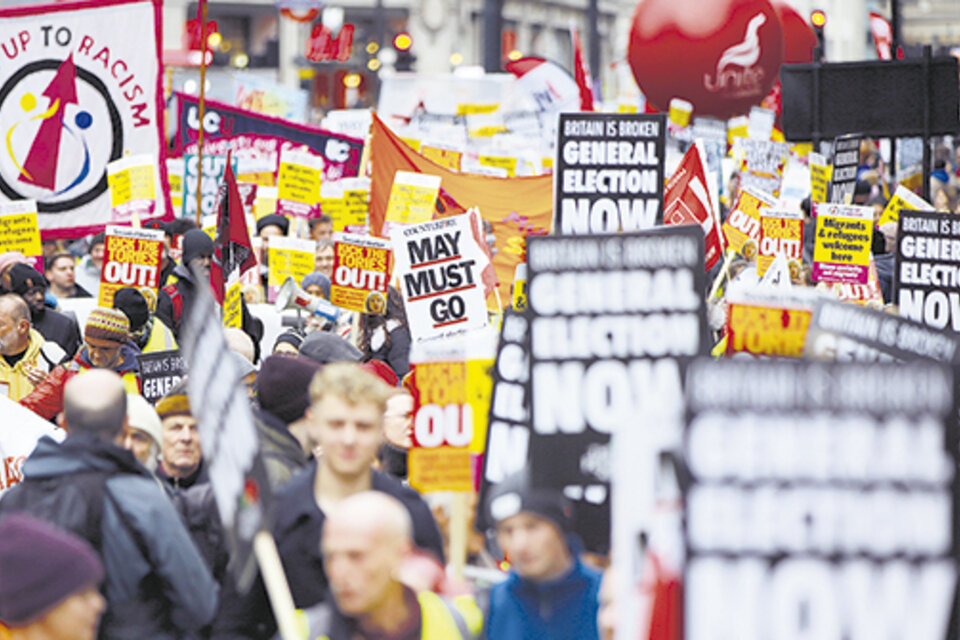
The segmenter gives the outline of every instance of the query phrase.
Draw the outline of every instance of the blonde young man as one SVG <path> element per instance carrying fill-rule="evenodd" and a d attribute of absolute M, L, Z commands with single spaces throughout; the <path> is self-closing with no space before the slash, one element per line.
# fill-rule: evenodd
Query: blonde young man
<path fill-rule="evenodd" d="M 429 508 L 416 492 L 372 467 L 383 440 L 383 416 L 392 390 L 378 378 L 354 363 L 338 362 L 326 365 L 310 384 L 311 404 L 306 413 L 306 424 L 302 433 L 306 450 L 321 450 L 322 454 L 291 479 L 277 496 L 274 534 L 296 607 L 306 609 L 329 598 L 327 578 L 321 553 L 322 535 L 326 514 L 350 496 L 366 491 L 382 492 L 398 500 L 406 510 L 412 522 L 412 540 L 417 547 L 431 553 L 443 563 L 443 541 Z M 262 587 L 249 597 L 222 609 L 215 638 L 270 638 L 275 627 Z"/>

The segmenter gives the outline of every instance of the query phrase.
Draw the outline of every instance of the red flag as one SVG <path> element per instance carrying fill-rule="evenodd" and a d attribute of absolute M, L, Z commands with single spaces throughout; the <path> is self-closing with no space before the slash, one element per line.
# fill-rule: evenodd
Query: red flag
<path fill-rule="evenodd" d="M 882 60 L 891 60 L 892 36 L 892 28 L 890 22 L 880 14 L 874 12 L 870 12 L 869 17 L 870 28 L 873 36 L 878 58 Z"/>
<path fill-rule="evenodd" d="M 227 281 L 235 270 L 239 270 L 238 277 L 257 264 L 246 223 L 245 214 L 236 179 L 231 166 L 231 159 L 228 153 L 223 182 L 220 185 L 217 200 L 218 217 L 216 237 L 214 243 L 214 254 L 211 267 L 211 285 L 218 303 L 222 304 Z"/>
<path fill-rule="evenodd" d="M 664 194 L 664 224 L 689 225 L 696 224 L 701 226 L 705 235 L 705 266 L 708 271 L 717 263 L 723 251 L 717 222 L 708 192 L 706 174 L 700 152 L 697 144 L 693 144 L 687 151 L 676 170 L 667 182 Z"/>
<path fill-rule="evenodd" d="M 579 90 L 581 111 L 590 112 L 594 111 L 594 101 L 590 71 L 585 61 L 582 44 L 578 30 L 571 23 L 570 30 L 572 39 L 574 54 L 574 76 Z"/>

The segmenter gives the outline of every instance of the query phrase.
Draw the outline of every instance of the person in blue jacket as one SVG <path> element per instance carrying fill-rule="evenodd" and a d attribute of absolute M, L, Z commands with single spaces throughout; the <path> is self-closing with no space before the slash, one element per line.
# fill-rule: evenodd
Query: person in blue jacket
<path fill-rule="evenodd" d="M 559 491 L 526 488 L 523 482 L 508 478 L 494 492 L 488 502 L 489 522 L 496 524 L 496 541 L 511 567 L 507 579 L 491 589 L 486 630 L 487 637 L 492 639 L 515 638 L 526 640 L 598 640 L 597 620 L 600 574 L 584 565 L 578 557 L 579 543 L 571 531 L 571 507 Z"/>

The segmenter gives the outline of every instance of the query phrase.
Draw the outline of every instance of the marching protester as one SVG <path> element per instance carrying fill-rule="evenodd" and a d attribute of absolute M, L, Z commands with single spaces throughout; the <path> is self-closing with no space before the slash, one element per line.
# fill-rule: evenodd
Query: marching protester
<path fill-rule="evenodd" d="M 0 393 L 17 402 L 31 392 L 46 376 L 52 369 L 66 358 L 66 354 L 57 343 L 47 341 L 32 327 L 29 309 L 23 299 L 15 294 L 0 295 L 0 381 Z"/>
<path fill-rule="evenodd" d="M 410 371 L 409 355 L 411 338 L 400 292 L 393 287 L 389 287 L 387 297 L 386 315 L 365 313 L 360 315 L 360 331 L 358 345 L 366 360 L 375 359 L 385 361 L 400 379 Z"/>
<path fill-rule="evenodd" d="M 203 231 L 198 229 L 191 229 L 183 235 L 182 246 L 183 250 L 181 263 L 175 267 L 168 280 L 174 280 L 161 289 L 157 302 L 156 315 L 169 327 L 173 329 L 175 336 L 179 337 L 184 318 L 188 317 L 193 306 L 197 285 L 189 267 L 196 259 L 205 278 L 209 279 L 214 250 L 213 240 Z M 241 300 L 242 328 L 253 340 L 256 353 L 259 354 L 259 342 L 263 332 L 263 323 L 249 313 L 246 303 Z"/>
<path fill-rule="evenodd" d="M 0 519 L 0 621 L 6 626 L 10 640 L 94 640 L 97 636 L 98 625 L 106 603 L 98 588 L 104 577 L 103 564 L 95 549 L 84 539 L 23 513 L 15 513 Z"/>
<path fill-rule="evenodd" d="M 372 640 L 384 638 L 407 638 L 425 640 L 469 640 L 481 637 L 483 626 L 482 613 L 468 595 L 449 601 L 429 590 L 415 591 L 397 579 L 414 550 L 413 525 L 409 512 L 399 500 L 380 491 L 364 491 L 345 498 L 331 510 L 323 525 L 322 554 L 332 599 L 304 611 L 310 638 L 323 637 L 332 640 Z"/>
<path fill-rule="evenodd" d="M 47 306 L 46 299 L 47 282 L 43 275 L 27 264 L 18 263 L 13 265 L 8 272 L 10 280 L 10 290 L 22 297 L 29 307 L 32 325 L 45 339 L 59 344 L 69 356 L 75 354 L 80 344 L 80 335 L 77 321 L 71 316 L 59 312 Z"/>
<path fill-rule="evenodd" d="M 598 638 L 597 621 L 600 574 L 584 565 L 577 556 L 577 544 L 570 536 L 570 507 L 559 491 L 526 488 L 521 477 L 517 476 L 503 481 L 491 496 L 488 505 L 490 521 L 495 525 L 497 543 L 512 566 L 506 581 L 493 587 L 491 592 L 486 634 L 492 638 L 523 638 L 531 640 L 586 640 Z"/>
<path fill-rule="evenodd" d="M 313 451 L 313 444 L 307 434 L 310 427 L 306 414 L 310 401 L 309 389 L 312 379 L 322 369 L 320 365 L 311 360 L 293 354 L 270 356 L 264 360 L 257 376 L 257 396 L 258 408 L 254 413 L 260 444 L 261 456 L 273 490 L 280 490 L 297 471 L 306 466 Z"/>
<path fill-rule="evenodd" d="M 303 330 L 294 327 L 286 330 L 279 334 L 274 343 L 272 355 L 297 355 L 306 336 Z"/>
<path fill-rule="evenodd" d="M 318 217 L 310 219 L 309 224 L 309 228 L 310 238 L 316 241 L 328 241 L 332 240 L 333 228 L 333 220 L 331 215 L 323 214 Z"/>
<path fill-rule="evenodd" d="M 76 282 L 86 290 L 91 292 L 98 291 L 101 278 L 101 271 L 104 257 L 106 238 L 105 233 L 101 232 L 94 235 L 91 240 L 86 253 L 79 261 L 76 266 L 75 275 Z"/>
<path fill-rule="evenodd" d="M 88 541 L 102 556 L 105 578 L 103 591 L 107 606 L 100 623 L 99 639 L 155 638 L 175 640 L 200 629 L 214 618 L 219 590 L 168 497 L 146 469 L 129 452 L 114 444 L 122 435 L 126 412 L 126 393 L 119 375 L 100 369 L 69 380 L 63 394 L 63 413 L 57 422 L 70 434 L 62 444 L 43 438 L 23 466 L 23 481 L 0 499 L 0 515 L 22 510 L 69 530 Z"/>
<path fill-rule="evenodd" d="M 45 265 L 45 274 L 49 282 L 49 292 L 58 299 L 79 298 L 90 298 L 92 294 L 77 283 L 75 274 L 76 260 L 74 256 L 67 252 L 59 252 L 48 259 Z"/>
<path fill-rule="evenodd" d="M 69 380 L 79 373 L 95 369 L 109 369 L 119 376 L 127 390 L 132 393 L 139 393 L 139 365 L 136 357 L 139 352 L 130 341 L 129 322 L 126 316 L 120 311 L 98 307 L 89 312 L 84 331 L 84 345 L 73 359 L 56 367 L 27 395 L 20 400 L 21 404 L 46 419 L 53 419 L 64 408 L 64 389 Z"/>
<path fill-rule="evenodd" d="M 428 506 L 416 492 L 372 468 L 383 437 L 383 416 L 390 391 L 378 378 L 360 368 L 357 364 L 340 362 L 328 365 L 314 378 L 309 387 L 311 404 L 307 412 L 307 427 L 305 434 L 309 450 L 321 449 L 322 454 L 289 481 L 277 497 L 274 534 L 296 607 L 309 607 L 326 599 L 327 581 L 320 549 L 325 513 L 351 495 L 370 490 L 385 493 L 400 501 L 412 520 L 412 538 L 417 547 L 427 550 L 442 560 L 444 556 L 441 536 Z M 262 589 L 254 588 L 247 599 L 226 605 L 218 618 L 215 637 L 269 637 L 275 628 Z"/>
<path fill-rule="evenodd" d="M 152 353 L 160 351 L 177 350 L 177 343 L 172 330 L 151 311 L 147 300 L 140 291 L 132 287 L 124 287 L 115 292 L 113 302 L 113 308 L 122 311 L 129 321 L 132 341 L 142 353 Z"/>
<path fill-rule="evenodd" d="M 175 505 L 215 581 L 222 584 L 225 575 L 228 557 L 223 528 L 221 524 L 207 470 L 204 464 L 203 453 L 196 419 L 191 413 L 185 378 L 156 403 L 156 412 L 161 421 L 161 443 L 159 463 L 156 469 L 156 474 L 171 493 Z"/>

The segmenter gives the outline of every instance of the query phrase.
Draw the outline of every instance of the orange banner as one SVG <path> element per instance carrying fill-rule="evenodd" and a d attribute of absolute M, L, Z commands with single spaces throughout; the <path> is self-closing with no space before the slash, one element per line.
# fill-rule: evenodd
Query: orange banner
<path fill-rule="evenodd" d="M 374 114 L 371 143 L 371 161 L 372 169 L 369 220 L 372 233 L 379 235 L 385 218 L 389 196 L 394 177 L 398 170 L 426 173 L 442 178 L 437 217 L 459 214 L 474 206 L 478 207 L 486 227 L 485 232 L 496 240 L 493 263 L 498 277 L 500 294 L 504 304 L 508 304 L 511 284 L 516 266 L 525 259 L 525 237 L 529 235 L 545 235 L 551 231 L 553 218 L 553 176 L 501 178 L 469 174 L 461 174 L 438 165 L 417 152 L 392 131 Z M 496 303 L 488 297 L 488 306 L 495 307 Z"/>

